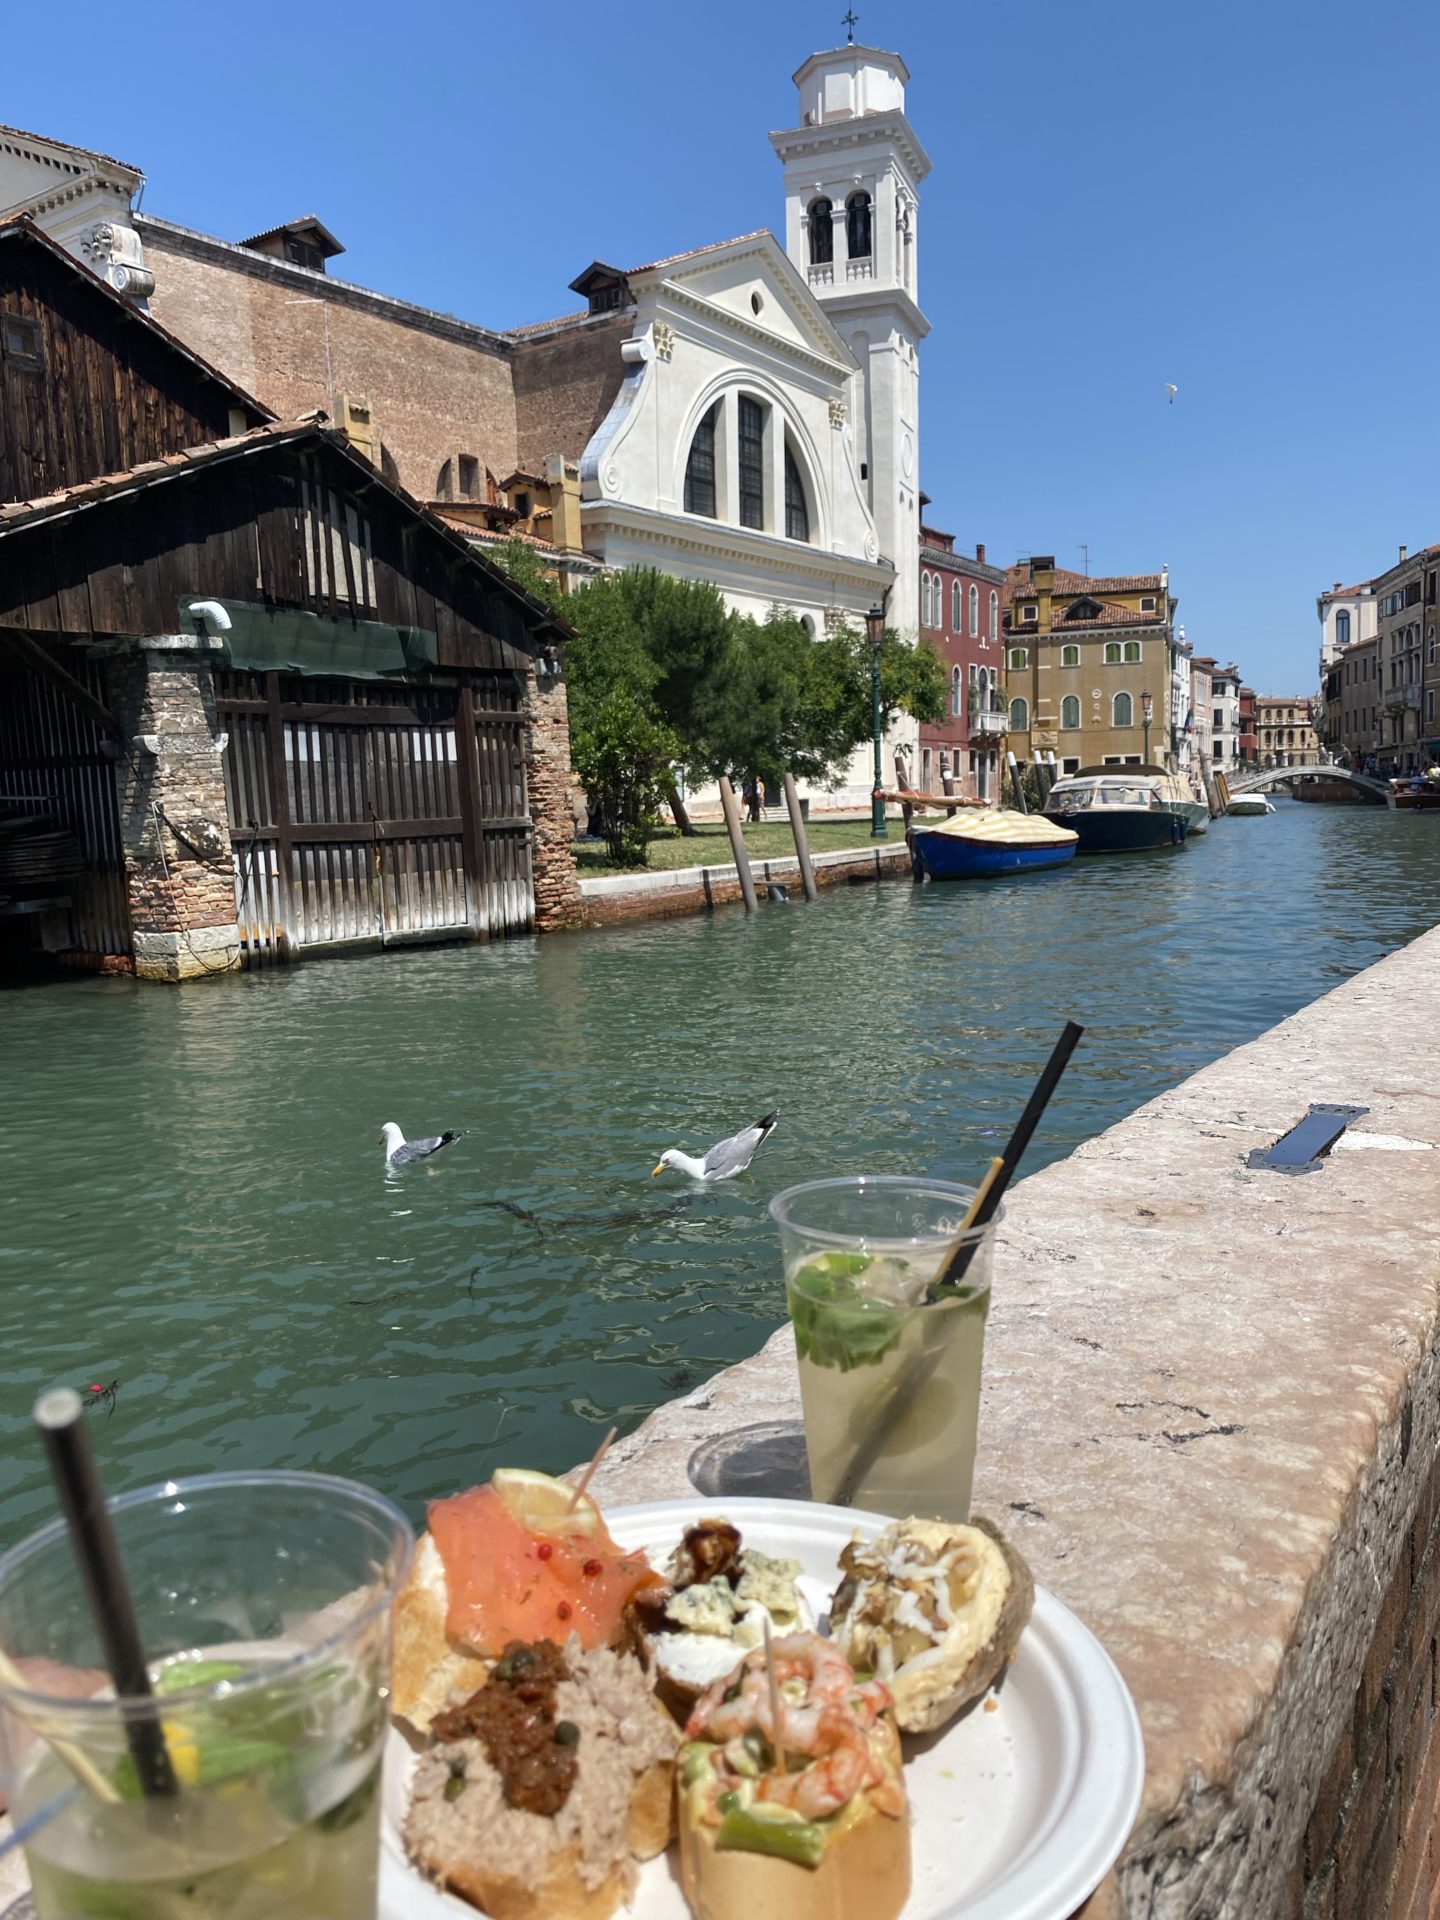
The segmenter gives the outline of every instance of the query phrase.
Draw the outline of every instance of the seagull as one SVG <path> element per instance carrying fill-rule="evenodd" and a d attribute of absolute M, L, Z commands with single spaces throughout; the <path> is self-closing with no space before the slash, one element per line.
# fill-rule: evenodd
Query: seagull
<path fill-rule="evenodd" d="M 1172 383 L 1166 383 L 1166 388 L 1169 404 L 1173 404 L 1175 396 L 1178 391 L 1178 386 Z"/>
<path fill-rule="evenodd" d="M 399 1126 L 393 1122 L 386 1122 L 382 1128 L 379 1138 L 385 1149 L 386 1164 L 390 1166 L 410 1164 L 428 1159 L 459 1137 L 459 1131 L 447 1130 L 439 1134 L 407 1143 Z"/>
<path fill-rule="evenodd" d="M 674 1148 L 666 1150 L 652 1172 L 652 1178 L 669 1167 L 702 1181 L 713 1182 L 733 1177 L 746 1169 L 758 1147 L 778 1123 L 779 1110 L 773 1110 L 751 1126 L 711 1147 L 701 1160 Z"/>

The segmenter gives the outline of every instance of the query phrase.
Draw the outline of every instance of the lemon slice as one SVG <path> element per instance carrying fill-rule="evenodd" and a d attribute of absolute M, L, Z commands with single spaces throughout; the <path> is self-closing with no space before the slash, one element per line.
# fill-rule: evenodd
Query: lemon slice
<path fill-rule="evenodd" d="M 530 1532 L 585 1536 L 598 1535 L 602 1526 L 599 1508 L 587 1494 L 576 1500 L 574 1487 L 541 1472 L 522 1468 L 502 1468 L 493 1472 L 492 1483 L 496 1492 L 515 1518 Z"/>

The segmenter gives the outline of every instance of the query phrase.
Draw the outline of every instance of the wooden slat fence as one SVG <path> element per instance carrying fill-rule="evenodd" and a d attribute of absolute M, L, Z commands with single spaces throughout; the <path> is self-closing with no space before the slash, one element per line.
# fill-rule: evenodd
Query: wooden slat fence
<path fill-rule="evenodd" d="M 22 812 L 59 821 L 78 837 L 85 859 L 85 873 L 67 884 L 68 927 L 64 943 L 69 949 L 90 954 L 121 955 L 130 953 L 131 941 L 120 834 L 115 761 L 102 752 L 102 735 L 95 721 L 56 686 L 23 663 L 8 656 L 0 644 L 0 800 Z M 67 647 L 61 664 L 103 704 L 106 696 L 101 666 Z"/>
<path fill-rule="evenodd" d="M 216 692 L 220 727 L 228 733 L 225 768 L 242 945 L 250 964 L 264 964 L 308 947 L 528 931 L 534 915 L 531 843 L 524 770 L 524 722 L 518 685 L 511 676 L 472 676 L 436 684 L 400 685 L 305 679 L 293 675 L 223 673 Z"/>

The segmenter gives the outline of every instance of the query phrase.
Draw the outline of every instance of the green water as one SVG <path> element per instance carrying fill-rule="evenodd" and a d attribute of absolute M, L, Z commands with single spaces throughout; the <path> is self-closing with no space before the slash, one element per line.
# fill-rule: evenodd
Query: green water
<path fill-rule="evenodd" d="M 777 1246 L 764 1206 L 782 1185 L 838 1171 L 915 1171 L 972 1179 L 995 1150 L 1066 1016 L 1089 1029 L 1030 1155 L 1038 1167 L 1440 919 L 1440 818 L 1280 802 L 1273 818 L 1226 820 L 1179 853 L 1085 861 L 1048 875 L 959 886 L 845 888 L 801 904 L 531 942 L 388 953 L 172 989 L 102 979 L 0 993 L 0 1166 L 0 1539 L 14 1538 L 52 1510 L 26 1417 L 46 1386 L 121 1382 L 113 1414 L 93 1416 L 103 1465 L 114 1489 L 188 1472 L 253 1466 L 316 1468 L 366 1479 L 409 1505 L 481 1478 L 502 1459 L 561 1469 L 589 1453 L 612 1420 L 624 1427 L 758 1345 L 785 1313 Z M 667 1145 L 701 1149 L 777 1104 L 783 1119 L 746 1176 L 707 1190 L 648 1172 Z M 468 1132 L 432 1166 L 387 1176 L 375 1136 L 388 1118 L 414 1136 L 452 1125 Z M 539 1229 L 487 1204 L 500 1197 L 534 1212 Z"/>

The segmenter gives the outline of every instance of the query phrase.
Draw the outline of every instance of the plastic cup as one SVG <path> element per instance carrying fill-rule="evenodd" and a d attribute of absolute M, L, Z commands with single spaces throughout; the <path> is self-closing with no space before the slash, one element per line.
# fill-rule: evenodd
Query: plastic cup
<path fill-rule="evenodd" d="M 24 1846 L 38 1920 L 375 1920 L 381 1756 L 387 1720 L 391 1605 L 413 1547 L 413 1532 L 401 1511 L 370 1488 L 334 1477 L 278 1472 L 197 1477 L 116 1497 L 108 1502 L 156 1691 L 151 1701 L 117 1700 L 109 1683 L 65 1525 L 56 1521 L 0 1559 L 0 1644 L 12 1679 L 0 1682 L 0 1772 L 16 1828 L 49 1811 Z M 157 1713 L 179 1791 L 155 1798 L 141 1793 L 126 1724 Z"/>
<path fill-rule="evenodd" d="M 976 1447 L 985 1325 L 988 1312 L 995 1219 L 963 1236 L 972 1249 L 962 1283 L 926 1297 L 953 1248 L 975 1189 L 942 1181 L 885 1176 L 858 1176 L 808 1182 L 777 1195 L 769 1209 L 780 1230 L 788 1306 L 795 1336 L 812 1498 L 892 1514 L 968 1522 Z"/>

